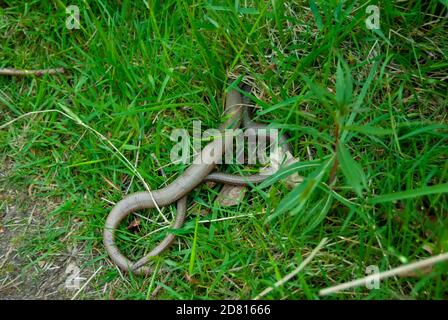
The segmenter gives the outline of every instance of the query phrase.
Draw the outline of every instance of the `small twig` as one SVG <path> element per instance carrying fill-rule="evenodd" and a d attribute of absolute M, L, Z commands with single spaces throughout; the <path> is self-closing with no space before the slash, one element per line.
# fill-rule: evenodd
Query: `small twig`
<path fill-rule="evenodd" d="M 11 76 L 23 76 L 32 75 L 41 76 L 45 74 L 53 75 L 54 74 L 61 74 L 65 73 L 65 69 L 63 68 L 52 68 L 48 69 L 32 70 L 21 70 L 10 68 L 2 68 L 4 69 L 0 69 L 0 75 Z"/>
<path fill-rule="evenodd" d="M 322 247 L 326 244 L 327 240 L 327 238 L 323 238 L 318 245 L 300 265 L 292 272 L 284 277 L 273 285 L 274 286 L 269 287 L 262 292 L 254 298 L 254 300 L 258 300 L 276 288 L 282 285 L 291 279 L 295 276 L 306 267 L 306 266 L 314 257 Z"/>
<path fill-rule="evenodd" d="M 439 255 L 398 267 L 381 273 L 373 274 L 363 278 L 358 279 L 331 287 L 324 289 L 320 290 L 319 295 L 323 296 L 338 292 L 347 289 L 364 285 L 373 281 L 379 281 L 393 276 L 400 275 L 404 276 L 411 271 L 418 270 L 435 264 L 443 261 L 448 260 L 448 253 L 444 253 Z"/>

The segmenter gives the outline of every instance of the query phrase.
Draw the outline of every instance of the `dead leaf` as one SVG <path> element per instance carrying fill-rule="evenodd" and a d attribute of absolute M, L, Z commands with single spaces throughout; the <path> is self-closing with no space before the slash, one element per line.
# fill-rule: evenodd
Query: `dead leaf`
<path fill-rule="evenodd" d="M 185 277 L 188 282 L 192 285 L 196 285 L 200 282 L 192 276 L 191 276 L 187 273 L 185 273 Z"/>
<path fill-rule="evenodd" d="M 221 191 L 218 195 L 216 199 L 217 203 L 223 206 L 234 206 L 239 204 L 244 198 L 247 188 L 244 186 L 240 186 L 224 185 Z"/>
<path fill-rule="evenodd" d="M 131 232 L 138 233 L 140 231 L 140 227 L 141 221 L 139 218 L 136 218 L 128 224 L 127 229 L 131 231 Z"/>
<path fill-rule="evenodd" d="M 31 197 L 32 197 L 33 193 L 34 184 L 30 184 L 28 188 L 28 196 Z"/>
<path fill-rule="evenodd" d="M 212 188 L 216 185 L 216 182 L 211 181 L 207 181 L 205 184 L 207 187 Z"/>

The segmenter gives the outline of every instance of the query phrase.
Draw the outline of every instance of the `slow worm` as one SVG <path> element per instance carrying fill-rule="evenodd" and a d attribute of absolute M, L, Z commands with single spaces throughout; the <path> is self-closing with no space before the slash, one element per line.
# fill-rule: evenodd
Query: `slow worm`
<path fill-rule="evenodd" d="M 260 175 L 240 176 L 224 173 L 212 172 L 221 158 L 224 151 L 233 140 L 223 139 L 216 139 L 205 146 L 197 156 L 203 161 L 196 161 L 180 176 L 164 188 L 149 192 L 137 192 L 127 196 L 117 203 L 113 208 L 106 219 L 103 237 L 103 242 L 110 257 L 117 266 L 124 271 L 145 275 L 151 273 L 152 269 L 144 264 L 149 262 L 151 257 L 159 255 L 171 245 L 175 238 L 175 234 L 169 234 L 151 251 L 136 262 L 131 261 L 121 253 L 115 242 L 115 233 L 123 219 L 134 211 L 156 207 L 154 201 L 161 207 L 177 202 L 177 215 L 171 228 L 176 229 L 180 228 L 184 223 L 187 203 L 187 194 L 203 182 L 210 181 L 234 185 L 246 185 L 259 183 L 266 179 L 269 175 Z M 261 129 L 267 129 L 267 126 L 252 121 L 247 107 L 243 103 L 243 99 L 240 93 L 235 89 L 227 93 L 224 117 L 225 121 L 219 128 L 222 133 L 224 129 L 238 129 L 242 121 L 245 129 L 253 129 L 254 134 L 266 134 L 268 139 L 272 141 L 273 137 Z M 285 136 L 279 136 L 279 142 L 282 147 L 289 151 Z"/>

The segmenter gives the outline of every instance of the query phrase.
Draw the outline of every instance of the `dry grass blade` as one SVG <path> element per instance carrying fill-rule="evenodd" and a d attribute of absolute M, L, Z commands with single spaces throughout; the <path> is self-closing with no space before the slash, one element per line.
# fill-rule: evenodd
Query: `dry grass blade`
<path fill-rule="evenodd" d="M 254 298 L 254 300 L 258 300 L 269 293 L 276 288 L 282 285 L 291 279 L 295 276 L 307 266 L 318 252 L 327 242 L 327 238 L 323 238 L 316 248 L 312 251 L 310 255 L 292 272 L 284 277 L 280 280 L 275 283 L 272 287 L 269 287 L 263 291 L 258 295 Z"/>
<path fill-rule="evenodd" d="M 32 75 L 41 76 L 45 74 L 53 75 L 54 74 L 61 74 L 65 73 L 65 69 L 63 68 L 52 68 L 48 69 L 30 70 L 21 70 L 10 68 L 2 68 L 4 69 L 0 69 L 0 75 L 9 76 L 25 76 Z"/>
<path fill-rule="evenodd" d="M 371 282 L 375 280 L 379 281 L 393 276 L 405 276 L 416 270 L 423 270 L 428 267 L 440 262 L 448 260 L 448 253 L 444 253 L 430 258 L 418 261 L 405 265 L 383 272 L 377 274 L 373 274 L 363 278 L 358 279 L 331 287 L 319 291 L 319 295 L 323 296 L 342 291 L 348 289 L 364 285 Z"/>

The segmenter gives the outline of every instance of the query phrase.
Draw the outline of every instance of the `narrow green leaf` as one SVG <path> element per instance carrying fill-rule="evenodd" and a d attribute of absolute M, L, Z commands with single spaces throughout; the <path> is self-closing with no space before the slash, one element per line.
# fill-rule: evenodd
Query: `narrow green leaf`
<path fill-rule="evenodd" d="M 319 184 L 322 178 L 328 170 L 334 158 L 332 157 L 331 159 L 322 165 L 305 179 L 302 183 L 293 188 L 280 203 L 275 212 L 266 219 L 266 223 L 270 222 L 276 218 L 280 215 L 285 213 L 289 211 L 292 215 L 297 214 L 302 210 L 308 200 L 318 184 Z"/>
<path fill-rule="evenodd" d="M 373 66 L 365 83 L 362 89 L 360 94 L 358 95 L 354 104 L 353 103 L 352 111 L 347 121 L 346 122 L 346 126 L 352 125 L 354 121 L 357 114 L 358 109 L 360 108 L 363 103 L 363 101 L 366 96 L 368 92 L 368 90 L 373 80 L 375 75 L 378 68 L 379 63 L 377 61 Z M 341 135 L 340 142 L 344 142 L 347 136 L 348 131 L 344 130 Z"/>
<path fill-rule="evenodd" d="M 256 8 L 244 8 L 240 7 L 239 9 L 239 13 L 242 14 L 247 14 L 256 15 L 260 13 Z"/>
<path fill-rule="evenodd" d="M 323 164 L 319 161 L 305 161 L 301 162 L 297 162 L 290 165 L 286 167 L 280 169 L 274 174 L 270 176 L 259 185 L 258 184 L 258 188 L 265 188 L 297 172 L 298 172 L 311 168 L 313 168 L 321 166 Z"/>
<path fill-rule="evenodd" d="M 269 113 L 280 108 L 281 108 L 292 105 L 293 108 L 303 97 L 301 96 L 294 96 L 280 102 L 275 104 L 276 105 L 270 106 L 270 107 L 259 112 L 258 113 L 259 116 Z"/>
<path fill-rule="evenodd" d="M 241 75 L 239 76 L 238 77 L 238 78 L 231 82 L 227 88 L 226 87 L 226 91 L 227 93 L 235 89 L 237 89 L 243 78 L 243 76 Z"/>
<path fill-rule="evenodd" d="M 339 61 L 337 65 L 336 80 L 336 101 L 339 106 L 341 106 L 345 104 L 345 80 L 344 73 L 342 69 L 341 64 Z"/>
<path fill-rule="evenodd" d="M 367 187 L 366 178 L 362 169 L 360 165 L 355 161 L 353 159 L 350 153 L 346 147 L 340 142 L 337 147 L 337 152 L 340 165 L 342 171 L 347 180 L 347 182 L 355 191 L 358 195 L 362 196 L 362 189 Z"/>
<path fill-rule="evenodd" d="M 345 85 L 344 89 L 345 104 L 349 105 L 348 104 L 352 103 L 353 93 L 353 81 L 350 69 L 347 63 L 345 62 L 343 62 L 344 71 L 344 75 Z"/>
<path fill-rule="evenodd" d="M 150 284 L 148 288 L 146 296 L 146 300 L 149 300 L 150 298 L 151 293 L 153 292 L 153 287 L 154 289 L 156 274 L 157 276 L 160 266 L 161 262 L 160 258 L 157 262 L 155 269 L 151 278 Z"/>
<path fill-rule="evenodd" d="M 314 0 L 310 0 L 310 8 L 315 18 L 316 24 L 320 32 L 321 31 L 322 31 L 324 26 L 323 23 L 322 18 L 320 14 L 317 6 Z"/>
<path fill-rule="evenodd" d="M 290 210 L 298 203 L 300 194 L 302 194 L 310 183 L 315 180 L 310 177 L 305 177 L 305 181 L 293 188 L 287 195 L 287 196 L 282 199 L 279 205 L 272 215 L 271 215 L 266 219 L 266 223 L 269 223 L 280 215 Z"/>
<path fill-rule="evenodd" d="M 301 221 L 308 224 L 305 229 L 303 233 L 307 233 L 313 230 L 324 220 L 328 213 L 330 209 L 333 202 L 333 198 L 332 194 L 328 194 L 328 196 L 319 200 L 315 206 L 307 213 L 306 221 Z"/>
<path fill-rule="evenodd" d="M 124 144 L 125 145 L 121 146 L 121 149 L 126 150 L 132 151 L 134 150 L 138 150 L 139 148 L 139 147 L 134 145 Z"/>
<path fill-rule="evenodd" d="M 175 69 L 171 68 L 170 67 L 169 72 L 167 72 L 164 80 L 163 81 L 158 94 L 156 102 L 160 102 L 165 91 L 165 89 L 168 83 L 171 78 L 172 71 Z"/>
<path fill-rule="evenodd" d="M 389 40 L 384 34 L 381 29 L 373 29 L 372 31 L 382 38 L 382 40 L 390 46 L 392 46 L 391 42 Z"/>
<path fill-rule="evenodd" d="M 306 83 L 307 83 L 315 97 L 317 97 L 320 102 L 325 105 L 323 106 L 328 106 L 330 105 L 329 101 L 331 101 L 332 97 L 328 91 L 324 88 L 317 84 L 312 81 L 311 79 L 304 75 L 302 75 L 302 77 Z"/>
<path fill-rule="evenodd" d="M 438 134 L 439 133 L 435 130 L 441 129 L 439 130 L 448 130 L 448 126 L 441 124 L 435 124 L 431 125 L 427 125 L 423 127 L 413 130 L 403 135 L 398 138 L 400 140 L 406 139 L 411 137 L 417 135 L 424 133 L 434 134 Z"/>
<path fill-rule="evenodd" d="M 86 161 L 80 162 L 72 164 L 67 166 L 67 168 L 76 167 L 87 165 L 96 164 L 96 163 L 103 162 L 109 160 L 108 158 L 103 158 L 105 159 L 101 159 Z"/>
<path fill-rule="evenodd" d="M 337 65 L 336 78 L 336 101 L 340 108 L 346 108 L 350 104 L 352 99 L 353 91 L 353 86 L 351 74 L 348 65 L 344 62 L 340 60 Z"/>
<path fill-rule="evenodd" d="M 345 126 L 344 128 L 349 131 L 358 132 L 367 135 L 371 135 L 380 136 L 389 135 L 393 134 L 393 130 L 388 128 L 384 128 L 371 126 L 353 125 L 349 126 Z"/>
<path fill-rule="evenodd" d="M 446 184 L 442 184 L 431 186 L 426 186 L 421 188 L 408 190 L 400 192 L 391 193 L 391 194 L 382 195 L 372 198 L 367 201 L 370 204 L 382 203 L 386 202 L 390 202 L 398 200 L 402 200 L 412 198 L 418 197 L 426 195 L 435 194 L 448 193 L 448 183 L 444 183 Z"/>
<path fill-rule="evenodd" d="M 206 15 L 205 14 L 205 18 L 217 29 L 221 28 L 220 27 L 218 22 Z"/>
<path fill-rule="evenodd" d="M 174 297 L 179 300 L 181 300 L 186 299 L 181 295 L 177 292 L 177 291 L 170 287 L 165 284 L 165 283 L 157 281 L 157 285 L 161 287 Z"/>
<path fill-rule="evenodd" d="M 196 221 L 194 235 L 193 244 L 191 252 L 190 260 L 189 265 L 189 275 L 192 275 L 193 273 L 195 258 L 196 254 L 197 236 L 198 232 L 199 218 L 197 218 Z"/>

